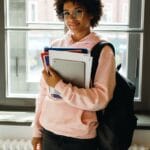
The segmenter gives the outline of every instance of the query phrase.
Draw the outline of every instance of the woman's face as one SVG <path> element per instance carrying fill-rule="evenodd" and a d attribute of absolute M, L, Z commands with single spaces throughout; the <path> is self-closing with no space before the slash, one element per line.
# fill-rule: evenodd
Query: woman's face
<path fill-rule="evenodd" d="M 69 29 L 74 33 L 82 32 L 85 31 L 89 31 L 90 29 L 90 21 L 92 18 L 92 16 L 91 16 L 87 13 L 85 9 L 77 4 L 71 3 L 73 2 L 67 1 L 69 2 L 64 3 L 64 9 L 63 7 L 64 11 L 63 10 L 64 21 L 65 23 L 68 28 Z"/>

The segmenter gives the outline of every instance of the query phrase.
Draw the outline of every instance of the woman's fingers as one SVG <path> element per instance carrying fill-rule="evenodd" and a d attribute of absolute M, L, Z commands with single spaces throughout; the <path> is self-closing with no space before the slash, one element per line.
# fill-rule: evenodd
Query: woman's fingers
<path fill-rule="evenodd" d="M 48 70 L 50 73 L 50 75 L 57 75 L 56 71 L 50 66 L 49 66 Z"/>
<path fill-rule="evenodd" d="M 36 144 L 33 145 L 33 150 L 36 150 Z"/>
<path fill-rule="evenodd" d="M 49 86 L 54 87 L 55 87 L 55 86 L 59 80 L 61 80 L 60 76 L 56 73 L 54 69 L 50 68 L 49 69 L 50 74 L 45 70 L 42 71 L 44 79 Z"/>
<path fill-rule="evenodd" d="M 34 137 L 32 140 L 32 142 L 33 150 L 42 150 L 42 138 Z"/>
<path fill-rule="evenodd" d="M 56 74 L 55 70 L 50 67 L 46 70 L 45 69 L 41 72 L 46 76 L 52 76 L 56 75 Z"/>

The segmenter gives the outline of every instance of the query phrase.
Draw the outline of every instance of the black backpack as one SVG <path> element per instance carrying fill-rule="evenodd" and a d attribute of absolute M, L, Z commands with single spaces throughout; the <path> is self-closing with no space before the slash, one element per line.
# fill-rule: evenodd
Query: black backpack
<path fill-rule="evenodd" d="M 116 69 L 116 85 L 113 96 L 112 100 L 110 102 L 104 110 L 97 111 L 97 118 L 100 123 L 100 124 L 97 129 L 97 138 L 98 142 L 99 150 L 127 150 L 131 144 L 134 130 L 136 127 L 137 123 L 137 119 L 134 113 L 134 101 L 135 87 L 133 83 L 127 79 L 125 79 Z M 111 43 L 103 41 L 96 44 L 92 50 L 91 55 L 93 58 L 92 71 L 91 78 L 93 82 L 95 80 L 94 79 L 98 63 L 98 61 L 102 48 L 107 45 L 111 47 L 115 55 L 115 50 L 113 45 Z"/>

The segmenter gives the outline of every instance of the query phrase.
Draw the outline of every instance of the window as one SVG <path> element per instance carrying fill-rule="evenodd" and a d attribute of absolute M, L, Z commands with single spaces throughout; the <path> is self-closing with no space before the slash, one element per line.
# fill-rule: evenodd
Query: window
<path fill-rule="evenodd" d="M 0 10 L 0 14 L 2 17 L 0 23 L 1 35 L 0 33 L 1 55 L 1 71 L 1 75 L 0 86 L 2 90 L 0 92 L 0 104 L 7 106 L 12 106 L 17 107 L 23 106 L 25 107 L 34 106 L 34 100 L 39 88 L 39 81 L 41 76 L 42 64 L 40 58 L 40 54 L 42 50 L 45 46 L 50 46 L 50 41 L 56 38 L 61 37 L 64 33 L 64 24 L 57 19 L 55 11 L 53 7 L 53 1 L 47 0 L 0 0 L 1 6 L 5 6 Z M 117 64 L 122 64 L 122 67 L 120 71 L 123 75 L 131 79 L 136 85 L 136 95 L 135 99 L 140 102 L 141 100 L 142 71 L 143 51 L 143 44 L 144 28 L 143 24 L 144 20 L 144 0 L 113 0 L 115 1 L 107 0 L 103 0 L 104 8 L 104 14 L 99 24 L 99 26 L 94 29 L 101 35 L 105 38 L 111 41 L 114 45 L 116 49 L 116 60 Z M 146 2 L 149 0 L 145 0 Z"/>
<path fill-rule="evenodd" d="M 7 19 L 5 23 L 6 37 L 6 43 L 7 47 L 6 48 L 8 57 L 6 58 L 8 75 L 7 82 L 8 86 L 7 90 L 6 97 L 12 97 L 33 98 L 37 92 L 39 86 L 39 82 L 41 75 L 42 66 L 40 58 L 40 53 L 45 46 L 49 46 L 50 40 L 59 34 L 61 36 L 63 33 L 63 27 L 62 23 L 60 29 L 53 29 L 59 21 L 54 18 L 57 18 L 54 11 L 51 13 L 49 8 L 53 9 L 52 6 L 53 6 L 52 2 L 48 0 L 42 1 L 29 0 L 27 1 L 23 0 L 17 1 L 19 0 L 7 0 L 6 7 L 6 13 Z M 10 19 L 14 17 L 16 19 Z"/>

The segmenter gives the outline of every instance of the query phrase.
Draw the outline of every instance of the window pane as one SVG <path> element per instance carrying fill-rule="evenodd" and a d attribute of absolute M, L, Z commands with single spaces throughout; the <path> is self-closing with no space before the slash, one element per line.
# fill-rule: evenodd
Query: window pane
<path fill-rule="evenodd" d="M 103 23 L 110 24 L 114 24 L 118 23 L 120 24 L 124 24 L 128 25 L 129 19 L 129 0 L 102 0 L 104 6 L 103 9 L 103 16 L 101 22 Z"/>
<path fill-rule="evenodd" d="M 18 97 L 27 94 L 25 97 L 29 95 L 30 94 L 36 94 L 38 90 L 39 85 L 38 83 L 40 79 L 41 75 L 42 66 L 42 62 L 40 58 L 40 54 L 45 46 L 49 46 L 50 40 L 51 40 L 57 37 L 57 38 L 63 34 L 63 30 L 59 31 L 60 30 L 44 31 L 37 31 L 33 30 L 35 31 L 10 31 L 7 33 L 8 39 L 8 89 L 7 96 L 16 96 Z"/>
<path fill-rule="evenodd" d="M 40 23 L 39 25 L 42 23 L 59 22 L 54 9 L 53 5 L 53 1 L 51 0 L 7 0 L 7 26 L 20 26 L 31 27 L 29 26 L 35 23 Z"/>
<path fill-rule="evenodd" d="M 6 5 L 7 9 L 7 26 L 25 26 L 26 24 L 26 19 L 25 10 L 26 12 L 25 8 L 26 10 L 25 0 L 8 0 L 7 3 L 7 7 Z M 6 1 L 5 2 L 6 4 Z"/>
<path fill-rule="evenodd" d="M 7 0 L 7 26 L 20 26 L 29 27 L 35 25 L 35 27 L 41 26 L 41 24 L 47 24 L 56 22 L 60 22 L 57 17 L 54 8 L 53 3 L 55 2 L 52 0 Z M 141 27 L 142 7 L 144 1 L 142 0 L 131 0 L 133 1 L 125 0 L 102 0 L 104 5 L 103 10 L 103 14 L 102 18 L 100 22 L 102 24 L 115 24 L 126 25 L 131 28 Z M 130 12 L 130 16 L 129 13 L 129 8 L 131 7 Z"/>

